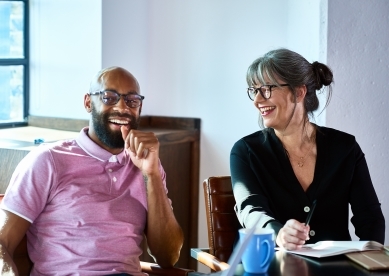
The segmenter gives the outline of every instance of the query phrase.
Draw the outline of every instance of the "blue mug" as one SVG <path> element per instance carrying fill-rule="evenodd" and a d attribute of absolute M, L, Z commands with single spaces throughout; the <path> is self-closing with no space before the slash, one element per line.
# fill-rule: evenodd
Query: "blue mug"
<path fill-rule="evenodd" d="M 270 229 L 261 228 L 257 228 L 243 253 L 242 258 L 242 262 L 245 272 L 252 273 L 263 273 L 267 271 L 270 264 L 274 256 L 275 247 L 274 236 L 274 230 Z M 240 242 L 241 242 L 249 229 L 239 229 L 239 238 Z"/>

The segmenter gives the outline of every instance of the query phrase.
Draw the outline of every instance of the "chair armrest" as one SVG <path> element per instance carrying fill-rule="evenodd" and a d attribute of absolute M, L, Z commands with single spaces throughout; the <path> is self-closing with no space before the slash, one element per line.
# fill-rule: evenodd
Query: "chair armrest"
<path fill-rule="evenodd" d="M 191 248 L 191 257 L 192 257 L 201 263 L 212 269 L 214 271 L 220 271 L 228 269 L 230 266 L 226 263 L 221 261 L 214 256 L 210 254 L 209 255 L 209 250 L 206 248 Z"/>
<path fill-rule="evenodd" d="M 142 271 L 143 272 L 147 273 L 151 276 L 155 275 L 176 276 L 187 276 L 189 272 L 193 272 L 195 270 L 180 268 L 173 267 L 171 268 L 163 268 L 159 266 L 159 265 L 155 263 L 145 262 L 141 261 L 140 263 Z"/>

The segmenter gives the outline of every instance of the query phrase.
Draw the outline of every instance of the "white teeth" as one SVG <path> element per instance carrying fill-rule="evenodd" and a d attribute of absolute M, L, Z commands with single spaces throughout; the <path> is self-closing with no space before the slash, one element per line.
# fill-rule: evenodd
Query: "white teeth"
<path fill-rule="evenodd" d="M 123 125 L 128 124 L 128 121 L 122 120 L 113 119 L 109 121 L 116 124 L 122 124 Z"/>
<path fill-rule="evenodd" d="M 265 112 L 271 110 L 272 110 L 276 107 L 264 107 L 260 108 L 260 110 L 261 112 Z"/>

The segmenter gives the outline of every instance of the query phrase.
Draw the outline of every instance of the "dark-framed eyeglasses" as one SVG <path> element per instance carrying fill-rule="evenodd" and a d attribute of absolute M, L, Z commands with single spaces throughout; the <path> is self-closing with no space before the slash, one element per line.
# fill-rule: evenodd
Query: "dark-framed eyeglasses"
<path fill-rule="evenodd" d="M 259 92 L 264 99 L 270 99 L 272 94 L 272 89 L 276 87 L 287 86 L 289 86 L 289 84 L 282 84 L 278 85 L 262 85 L 262 86 L 258 88 L 252 87 L 247 88 L 248 97 L 253 101 L 254 101 L 256 96 L 258 93 Z"/>
<path fill-rule="evenodd" d="M 102 102 L 106 105 L 114 105 L 118 103 L 121 97 L 123 97 L 123 99 L 128 107 L 132 108 L 136 108 L 140 106 L 145 97 L 141 95 L 133 93 L 127 94 L 120 94 L 115 91 L 111 90 L 106 90 L 102 91 L 90 92 L 89 95 L 100 95 L 101 97 Z"/>

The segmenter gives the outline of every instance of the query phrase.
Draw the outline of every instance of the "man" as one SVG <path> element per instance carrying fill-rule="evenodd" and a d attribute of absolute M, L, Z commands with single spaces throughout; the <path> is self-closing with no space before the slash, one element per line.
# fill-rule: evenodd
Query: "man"
<path fill-rule="evenodd" d="M 171 267 L 177 262 L 183 242 L 183 233 L 173 214 L 171 203 L 166 194 L 165 173 L 159 161 L 159 143 L 154 133 L 137 130 L 143 101 L 138 82 L 132 74 L 120 67 L 110 67 L 99 72 L 91 84 L 89 93 L 84 96 L 84 105 L 87 112 L 91 114 L 89 127 L 84 128 L 76 139 L 43 145 L 32 151 L 21 161 L 14 173 L 1 206 L 0 239 L 1 255 L 4 259 L 2 272 L 16 272 L 11 256 L 22 238 L 27 233 L 29 256 L 35 264 L 31 275 L 112 275 L 122 273 L 133 275 L 145 275 L 140 272 L 139 257 L 142 252 L 140 246 L 144 233 L 147 239 L 150 252 L 158 264 L 164 267 Z"/>

